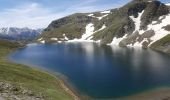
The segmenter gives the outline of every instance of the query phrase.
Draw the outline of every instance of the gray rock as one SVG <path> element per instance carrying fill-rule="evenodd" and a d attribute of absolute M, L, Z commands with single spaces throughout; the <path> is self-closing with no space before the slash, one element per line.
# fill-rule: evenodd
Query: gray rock
<path fill-rule="evenodd" d="M 5 82 L 0 82 L 0 100 L 7 100 L 5 99 L 10 100 L 44 100 L 44 96 L 40 93 L 37 94 L 29 90 L 24 88 L 25 87 L 20 86 L 16 86 L 16 85 Z"/>

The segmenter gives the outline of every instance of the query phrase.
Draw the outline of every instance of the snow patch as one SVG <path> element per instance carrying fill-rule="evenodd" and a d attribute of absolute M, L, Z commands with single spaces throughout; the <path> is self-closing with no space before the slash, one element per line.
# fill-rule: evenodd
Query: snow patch
<path fill-rule="evenodd" d="M 155 35 L 150 38 L 151 42 L 149 45 L 150 47 L 151 45 L 152 44 L 157 41 L 169 34 L 170 34 L 170 32 L 167 31 L 162 28 L 162 27 L 166 26 L 170 24 L 170 14 L 162 16 L 161 15 L 159 19 L 163 21 L 159 24 L 158 25 L 158 21 L 152 21 L 152 23 L 147 26 L 147 30 L 145 31 L 150 30 L 154 30 L 155 34 Z M 142 15 L 144 11 L 143 11 L 140 13 L 139 14 L 137 18 L 134 18 L 134 16 L 130 16 L 130 18 L 134 21 L 135 25 L 135 31 L 133 32 L 139 31 L 140 36 L 141 35 L 145 32 L 144 30 L 140 30 L 141 18 Z M 141 47 L 144 45 L 142 45 L 145 41 L 149 43 L 148 39 L 146 38 L 141 42 L 137 42 L 134 44 L 130 44 L 126 46 L 131 47 Z"/>
<path fill-rule="evenodd" d="M 46 41 L 42 38 L 39 38 L 38 40 L 39 42 L 44 44 L 45 42 Z"/>
<path fill-rule="evenodd" d="M 124 37 L 118 38 L 114 37 L 112 41 L 109 45 L 117 45 L 118 46 L 121 41 L 127 37 L 127 34 L 123 36 Z"/>
<path fill-rule="evenodd" d="M 144 42 L 137 42 L 132 46 L 135 47 L 142 47 L 142 43 Z"/>
<path fill-rule="evenodd" d="M 139 31 L 139 34 L 142 34 L 143 32 L 144 31 L 140 30 L 141 18 L 141 17 L 144 12 L 144 10 L 140 13 L 138 13 L 138 17 L 136 18 L 133 16 L 128 16 L 134 21 L 135 25 L 135 31 L 133 32 Z"/>
<path fill-rule="evenodd" d="M 102 28 L 94 32 L 94 24 L 92 23 L 90 23 L 86 25 L 86 30 L 84 34 L 83 33 L 82 38 L 78 39 L 76 37 L 76 39 L 65 41 L 68 42 L 91 42 L 100 43 L 100 40 L 96 41 L 92 40 L 93 36 L 92 36 L 95 32 L 100 31 L 106 28 L 105 24 L 104 26 L 103 24 Z"/>
<path fill-rule="evenodd" d="M 166 16 L 161 16 L 160 15 L 159 20 L 161 20 Z"/>
<path fill-rule="evenodd" d="M 133 44 L 130 44 L 126 46 L 129 47 L 138 47 L 142 48 L 144 46 L 142 45 L 144 42 L 148 42 L 148 40 L 149 39 L 145 38 L 140 42 L 138 42 L 138 41 Z"/>
<path fill-rule="evenodd" d="M 38 41 L 44 40 L 43 39 L 43 38 L 39 38 Z"/>
<path fill-rule="evenodd" d="M 41 41 L 39 42 L 43 44 L 45 43 L 45 40 L 43 40 Z"/>
<path fill-rule="evenodd" d="M 51 40 L 56 41 L 59 39 L 57 38 L 51 38 Z"/>
<path fill-rule="evenodd" d="M 166 26 L 170 24 L 170 14 L 166 15 L 168 16 L 163 15 L 165 16 L 160 16 L 160 17 L 159 19 L 163 21 L 159 24 L 157 24 L 157 21 L 153 21 L 152 23 L 147 26 L 147 30 L 154 30 L 155 33 L 156 34 L 149 39 L 152 41 L 149 45 L 149 46 L 155 42 L 159 40 L 169 34 L 170 34 L 170 32 L 167 31 L 162 28 L 162 27 Z M 135 31 L 133 32 L 139 31 L 140 36 L 141 35 L 145 32 L 144 30 L 140 30 L 141 17 L 144 11 L 143 11 L 140 13 L 139 14 L 137 18 L 134 18 L 134 16 L 130 16 L 130 18 L 134 21 L 135 25 Z M 131 44 L 127 45 L 130 47 L 134 46 L 132 47 L 142 47 L 143 42 L 147 41 L 148 43 L 148 41 L 149 40 L 145 39 L 141 42 L 137 42 L 133 45 Z"/>
<path fill-rule="evenodd" d="M 90 14 L 87 16 L 92 17 L 94 16 L 94 14 Z"/>
<path fill-rule="evenodd" d="M 58 41 L 58 43 L 62 43 L 62 41 Z"/>
<path fill-rule="evenodd" d="M 105 23 L 100 29 L 95 31 L 94 33 L 98 32 L 105 29 L 106 27 Z"/>
<path fill-rule="evenodd" d="M 94 28 L 94 24 L 91 23 L 86 26 L 86 30 L 85 34 L 83 34 L 81 39 L 84 40 L 88 40 L 88 39 L 92 34 L 93 36 Z"/>
<path fill-rule="evenodd" d="M 106 27 L 105 23 L 100 29 L 95 31 L 93 34 L 102 30 L 106 28 Z M 94 36 L 90 36 L 89 39 L 91 40 L 93 37 Z M 98 42 L 100 41 L 99 39 Z"/>
<path fill-rule="evenodd" d="M 152 24 L 157 24 L 157 21 L 153 21 Z"/>
<path fill-rule="evenodd" d="M 86 30 L 84 34 L 83 33 L 82 38 L 78 39 L 69 40 L 66 42 L 94 42 L 93 39 L 92 41 L 90 37 L 94 34 L 94 24 L 92 23 L 90 23 L 86 25 Z"/>
<path fill-rule="evenodd" d="M 107 14 L 100 17 L 95 17 L 99 19 L 97 20 L 100 20 L 109 15 Z"/>
<path fill-rule="evenodd" d="M 67 36 L 64 34 L 63 35 L 65 40 L 69 40 Z"/>

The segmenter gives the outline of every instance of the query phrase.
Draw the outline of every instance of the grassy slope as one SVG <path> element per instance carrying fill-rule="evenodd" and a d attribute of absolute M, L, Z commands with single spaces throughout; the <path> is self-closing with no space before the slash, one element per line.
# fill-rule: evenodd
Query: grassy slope
<path fill-rule="evenodd" d="M 59 40 L 64 38 L 63 35 L 64 33 L 69 39 L 80 38 L 81 38 L 81 36 L 85 31 L 85 29 L 86 25 L 92 21 L 92 18 L 87 16 L 85 15 L 87 14 L 83 14 L 78 13 L 71 15 L 60 19 L 58 20 L 53 21 L 43 33 L 39 38 L 41 38 L 41 37 L 47 41 L 45 42 L 51 42 L 51 38 L 58 38 L 59 41 L 63 41 L 61 40 Z"/>
<path fill-rule="evenodd" d="M 169 47 L 170 43 L 170 35 L 168 35 L 163 38 L 152 44 L 151 47 L 152 49 L 166 53 L 170 54 L 170 45 Z"/>
<path fill-rule="evenodd" d="M 19 86 L 23 86 L 23 87 L 28 89 L 32 91 L 36 94 L 39 93 L 43 94 L 44 95 L 46 100 L 73 100 L 72 96 L 65 92 L 65 90 L 61 87 L 61 83 L 60 80 L 48 74 L 31 68 L 23 65 L 17 64 L 12 63 L 5 59 L 6 55 L 7 55 L 14 50 L 17 45 L 14 43 L 7 42 L 5 41 L 1 41 L 0 39 L 0 81 L 3 82 L 8 82 Z"/>

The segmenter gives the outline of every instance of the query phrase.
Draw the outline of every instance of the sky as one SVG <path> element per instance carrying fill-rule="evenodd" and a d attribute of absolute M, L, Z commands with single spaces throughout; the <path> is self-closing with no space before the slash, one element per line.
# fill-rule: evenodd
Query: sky
<path fill-rule="evenodd" d="M 0 0 L 0 27 L 17 27 L 21 28 L 26 27 L 35 29 L 38 28 L 44 28 L 48 26 L 51 22 L 52 21 L 63 17 L 74 13 L 83 12 L 83 13 L 87 12 L 100 11 L 109 9 L 114 8 L 120 7 L 127 3 L 131 1 L 132 0 Z M 170 2 L 170 0 L 160 0 L 165 3 L 166 3 Z"/>

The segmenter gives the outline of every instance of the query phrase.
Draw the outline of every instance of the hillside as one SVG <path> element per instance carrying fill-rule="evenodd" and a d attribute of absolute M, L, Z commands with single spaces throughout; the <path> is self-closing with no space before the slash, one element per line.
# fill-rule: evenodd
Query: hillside
<path fill-rule="evenodd" d="M 160 2 L 161 1 L 149 0 L 134 0 L 120 8 L 113 9 L 99 12 L 87 13 L 79 13 L 68 16 L 65 17 L 54 21 L 47 27 L 43 33 L 37 40 L 37 41 L 42 43 L 69 42 L 83 42 L 81 41 L 88 42 L 99 42 L 102 44 L 118 45 L 122 46 L 135 47 L 147 48 L 149 47 L 155 42 L 159 40 L 169 34 L 170 16 L 169 10 L 170 6 L 168 4 L 166 5 Z"/>
<path fill-rule="evenodd" d="M 27 66 L 22 65 L 9 62 L 6 58 L 6 57 L 9 53 L 22 46 L 16 42 L 11 42 L 4 40 L 0 40 L 0 100 L 44 100 L 73 100 L 73 97 L 67 93 L 62 85 L 63 83 L 57 78 L 48 74 L 29 67 Z"/>

